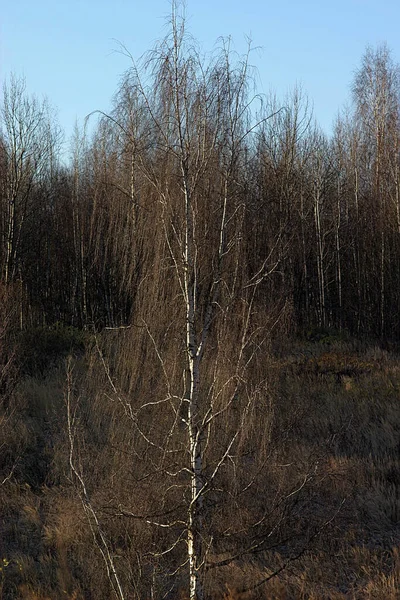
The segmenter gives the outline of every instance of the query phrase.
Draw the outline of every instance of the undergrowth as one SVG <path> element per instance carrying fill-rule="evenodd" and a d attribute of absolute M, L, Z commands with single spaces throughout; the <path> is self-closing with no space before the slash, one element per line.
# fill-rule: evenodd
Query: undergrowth
<path fill-rule="evenodd" d="M 326 340 L 296 342 L 268 358 L 267 367 L 274 385 L 275 417 L 271 439 L 286 431 L 279 460 L 295 465 L 318 453 L 318 479 L 292 517 L 292 526 L 296 529 L 296 518 L 312 520 L 317 513 L 325 524 L 295 561 L 284 548 L 271 549 L 251 558 L 240 558 L 210 574 L 206 582 L 207 598 L 219 600 L 292 599 L 325 600 L 393 600 L 399 598 L 400 578 L 400 362 L 397 355 L 373 346 L 359 348 L 349 341 L 337 340 L 327 348 Z M 101 557 L 94 543 L 78 497 L 69 477 L 64 398 L 65 368 L 61 360 L 71 349 L 75 351 L 78 368 L 85 373 L 84 340 L 76 331 L 56 330 L 30 334 L 38 343 L 37 348 L 28 351 L 29 341 L 25 338 L 25 369 L 1 413 L 2 454 L 0 496 L 0 596 L 1 600 L 108 599 L 112 596 Z M 141 530 L 107 516 L 109 530 L 118 532 L 119 552 L 131 553 L 135 544 L 140 548 Z M 43 365 L 49 357 L 59 360 L 52 370 L 44 370 Z M 148 563 L 144 562 L 142 575 L 145 580 Z M 181 598 L 185 598 L 183 578 Z M 280 573 L 269 579 L 274 570 Z"/>

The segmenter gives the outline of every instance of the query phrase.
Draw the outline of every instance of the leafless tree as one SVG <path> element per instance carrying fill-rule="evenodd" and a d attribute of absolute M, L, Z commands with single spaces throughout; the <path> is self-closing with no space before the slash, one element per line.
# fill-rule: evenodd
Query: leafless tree
<path fill-rule="evenodd" d="M 47 100 L 41 101 L 27 95 L 25 81 L 12 76 L 9 82 L 4 85 L 3 102 L 1 116 L 2 128 L 6 158 L 6 193 L 2 209 L 5 226 L 3 234 L 3 249 L 4 255 L 2 279 L 7 283 L 14 280 L 20 270 L 20 255 L 23 237 L 27 222 L 33 218 L 36 209 L 34 205 L 35 189 L 54 166 L 59 133 L 51 118 L 51 113 Z"/>
<path fill-rule="evenodd" d="M 174 6 L 168 35 L 147 58 L 141 71 L 134 62 L 124 82 L 117 112 L 103 117 L 124 151 L 120 154 L 129 174 L 121 194 L 129 200 L 136 235 L 141 239 L 144 261 L 130 328 L 113 334 L 130 336 L 131 355 L 113 342 L 109 353 L 98 343 L 98 354 L 104 373 L 103 386 L 132 428 L 130 452 L 147 460 L 141 460 L 132 499 L 117 499 L 118 514 L 144 522 L 168 534 L 166 542 L 152 552 L 155 559 L 177 555 L 174 573 L 188 572 L 190 600 L 202 600 L 208 574 L 242 556 L 266 549 L 282 522 L 276 511 L 302 491 L 309 481 L 309 472 L 303 472 L 294 489 L 287 490 L 266 509 L 255 502 L 246 523 L 244 503 L 249 502 L 268 460 L 268 444 L 273 418 L 271 391 L 265 370 L 260 367 L 268 351 L 270 334 L 280 317 L 266 293 L 283 255 L 281 227 L 271 236 L 257 262 L 246 263 L 246 256 L 252 251 L 246 238 L 252 208 L 248 201 L 246 180 L 260 130 L 273 115 L 263 111 L 261 100 L 252 92 L 249 54 L 242 59 L 235 58 L 230 41 L 222 41 L 216 56 L 205 62 L 185 29 L 185 22 Z M 159 487 L 159 507 L 153 495 L 135 504 L 139 493 L 138 482 L 146 480 Z M 228 507 L 238 510 L 238 527 L 227 524 Z M 75 464 L 71 434 L 71 464 Z M 264 434 L 253 437 L 260 425 Z M 253 109 L 259 101 L 258 117 Z"/>

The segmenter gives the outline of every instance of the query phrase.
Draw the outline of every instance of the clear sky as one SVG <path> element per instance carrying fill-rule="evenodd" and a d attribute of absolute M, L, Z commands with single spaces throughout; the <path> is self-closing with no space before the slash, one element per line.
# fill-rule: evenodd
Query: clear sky
<path fill-rule="evenodd" d="M 188 28 L 206 51 L 211 49 L 219 36 L 232 36 L 237 51 L 242 52 L 246 49 L 246 34 L 261 51 L 253 54 L 251 61 L 259 71 L 259 88 L 262 93 L 275 92 L 281 98 L 297 84 L 301 84 L 314 106 L 314 115 L 321 126 L 328 134 L 339 109 L 350 99 L 350 84 L 367 45 L 376 45 L 386 41 L 395 61 L 400 61 L 400 0 L 274 0 L 188 0 L 186 11 Z M 129 60 L 117 52 L 117 40 L 124 44 L 137 59 L 166 33 L 166 18 L 170 12 L 170 1 L 164 0 L 3 0 L 0 16 L 0 78 L 2 83 L 11 72 L 25 76 L 29 91 L 40 96 L 46 95 L 58 111 L 59 122 L 69 136 L 77 119 L 82 123 L 85 116 L 95 109 L 108 110 L 121 75 L 129 66 Z"/>

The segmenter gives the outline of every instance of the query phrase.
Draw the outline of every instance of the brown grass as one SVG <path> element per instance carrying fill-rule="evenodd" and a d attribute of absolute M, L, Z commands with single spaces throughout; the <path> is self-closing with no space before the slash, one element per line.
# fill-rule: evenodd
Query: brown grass
<path fill-rule="evenodd" d="M 273 401 L 273 420 L 269 424 L 268 440 L 263 451 L 269 460 L 265 477 L 253 496 L 249 495 L 247 513 L 235 514 L 234 519 L 242 524 L 251 523 L 252 511 L 259 510 L 262 488 L 267 502 L 270 487 L 280 485 L 282 490 L 291 490 L 296 484 L 300 471 L 313 468 L 314 475 L 302 497 L 291 506 L 291 514 L 282 522 L 283 532 L 302 533 L 306 523 L 317 532 L 301 557 L 291 562 L 292 549 L 283 547 L 264 551 L 254 556 L 245 556 L 207 575 L 206 586 L 208 598 L 218 600 L 294 599 L 323 600 L 388 600 L 400 598 L 400 461 L 399 457 L 400 405 L 400 362 L 396 356 L 375 348 L 320 351 L 317 346 L 311 359 L 288 349 L 286 355 L 268 359 L 270 373 L 269 402 Z M 0 487 L 1 536 L 0 559 L 8 562 L 1 572 L 1 599 L 42 600 L 62 598 L 107 600 L 112 597 L 102 560 L 94 543 L 78 497 L 69 480 L 63 397 L 63 369 L 41 380 L 25 379 L 14 392 L 20 410 L 11 430 L 3 430 L 9 453 L 8 464 L 18 457 L 16 473 Z M 124 584 L 133 590 L 133 598 L 150 597 L 149 585 L 155 598 L 166 589 L 163 572 L 167 563 L 154 562 L 145 548 L 168 543 L 142 524 L 115 517 L 104 511 L 102 518 L 124 571 Z M 104 417 L 117 424 L 115 407 L 108 413 L 91 414 L 83 404 L 84 411 L 82 425 L 94 427 L 95 437 L 85 442 L 87 456 L 106 479 L 90 480 L 91 489 L 99 507 L 121 497 L 127 502 L 132 490 L 124 469 L 132 458 L 117 445 L 125 439 L 129 440 L 129 430 L 110 428 L 109 439 L 104 437 Z M 185 574 L 176 574 L 174 594 L 185 598 Z M 153 483 L 144 481 L 137 501 L 144 506 Z M 214 527 L 226 527 L 232 514 L 222 508 Z M 257 586 L 285 562 L 286 568 L 268 582 Z M 120 450 L 113 454 L 106 445 L 108 439 Z M 96 411 L 106 410 L 98 400 Z"/>

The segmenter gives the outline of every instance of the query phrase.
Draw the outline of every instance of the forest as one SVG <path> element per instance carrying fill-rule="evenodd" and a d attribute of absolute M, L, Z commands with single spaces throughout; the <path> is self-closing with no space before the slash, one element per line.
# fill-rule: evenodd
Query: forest
<path fill-rule="evenodd" d="M 351 83 L 350 107 L 340 112 L 329 137 L 317 126 L 307 94 L 298 86 L 284 98 L 257 93 L 250 44 L 246 56 L 237 55 L 230 39 L 220 39 L 213 52 L 206 55 L 187 30 L 184 16 L 172 13 L 167 35 L 138 62 L 121 46 L 127 65 L 108 114 L 94 109 L 83 128 L 76 127 L 68 160 L 63 149 L 63 135 L 50 102 L 31 95 L 23 78 L 11 75 L 2 90 L 0 128 L 0 600 L 116 600 L 400 599 L 400 346 L 400 68 L 385 45 L 367 48 Z"/>

